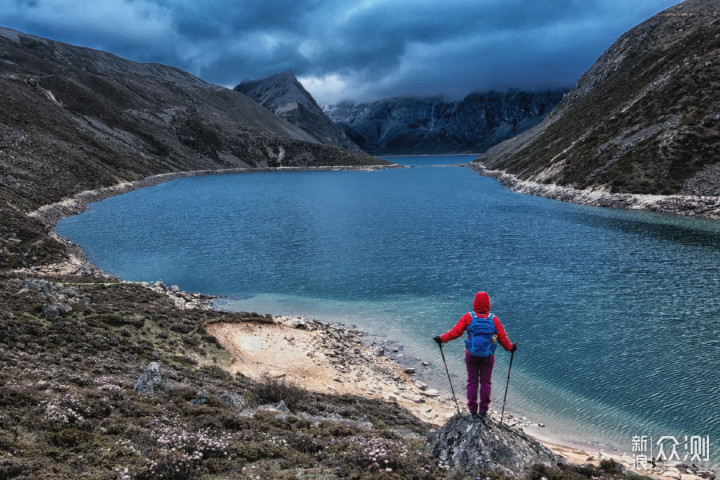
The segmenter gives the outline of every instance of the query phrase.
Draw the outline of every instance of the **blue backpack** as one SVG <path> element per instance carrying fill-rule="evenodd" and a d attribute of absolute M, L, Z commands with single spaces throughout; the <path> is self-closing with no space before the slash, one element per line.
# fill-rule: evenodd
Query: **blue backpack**
<path fill-rule="evenodd" d="M 466 350 L 472 355 L 478 357 L 487 357 L 494 354 L 497 345 L 496 341 L 497 335 L 493 319 L 495 315 L 489 314 L 487 318 L 478 317 L 474 312 L 470 312 L 472 320 L 467 328 L 468 338 L 465 342 Z"/>

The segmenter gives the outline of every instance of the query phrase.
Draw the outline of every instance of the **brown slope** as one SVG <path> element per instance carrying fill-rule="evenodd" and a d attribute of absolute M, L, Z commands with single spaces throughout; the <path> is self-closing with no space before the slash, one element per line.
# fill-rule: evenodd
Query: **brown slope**
<path fill-rule="evenodd" d="M 688 0 L 653 17 L 620 37 L 581 78 L 575 87 L 549 116 L 536 127 L 491 149 L 478 159 L 489 168 L 506 170 L 524 180 L 562 185 L 582 189 L 602 189 L 614 192 L 670 194 L 678 193 L 720 195 L 720 30 L 720 6 L 712 0 Z"/>

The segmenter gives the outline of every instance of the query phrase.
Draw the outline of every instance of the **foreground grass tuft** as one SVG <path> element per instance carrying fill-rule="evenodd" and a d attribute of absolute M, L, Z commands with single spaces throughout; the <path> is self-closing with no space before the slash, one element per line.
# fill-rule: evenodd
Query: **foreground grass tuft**
<path fill-rule="evenodd" d="M 283 400 L 291 411 L 295 411 L 306 403 L 308 399 L 308 391 L 296 384 L 283 378 L 279 379 L 266 375 L 263 379 L 254 384 L 252 388 L 248 390 L 248 398 L 256 405 L 261 405 L 277 403 Z"/>

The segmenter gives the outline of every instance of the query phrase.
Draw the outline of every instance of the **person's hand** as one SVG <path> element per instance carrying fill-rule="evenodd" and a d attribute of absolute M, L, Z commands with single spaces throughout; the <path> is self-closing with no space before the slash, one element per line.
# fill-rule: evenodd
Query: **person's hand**
<path fill-rule="evenodd" d="M 439 345 L 443 344 L 440 336 L 436 336 L 432 339 Z"/>
<path fill-rule="evenodd" d="M 517 342 L 516 342 L 512 344 L 511 352 L 515 352 L 516 351 L 518 346 Z"/>

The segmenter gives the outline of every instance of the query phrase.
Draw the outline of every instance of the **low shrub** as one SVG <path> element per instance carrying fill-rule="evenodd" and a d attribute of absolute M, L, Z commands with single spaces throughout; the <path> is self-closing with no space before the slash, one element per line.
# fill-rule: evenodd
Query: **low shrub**
<path fill-rule="evenodd" d="M 52 431 L 48 433 L 48 440 L 50 444 L 66 449 L 70 449 L 82 445 L 90 443 L 93 439 L 93 435 L 86 431 L 69 428 L 66 428 L 56 432 Z"/>
<path fill-rule="evenodd" d="M 247 393 L 250 400 L 256 405 L 260 405 L 284 401 L 290 410 L 296 411 L 308 398 L 308 392 L 304 389 L 296 384 L 285 379 L 278 379 L 266 375 L 262 380 L 258 382 L 249 389 Z"/>

